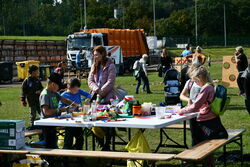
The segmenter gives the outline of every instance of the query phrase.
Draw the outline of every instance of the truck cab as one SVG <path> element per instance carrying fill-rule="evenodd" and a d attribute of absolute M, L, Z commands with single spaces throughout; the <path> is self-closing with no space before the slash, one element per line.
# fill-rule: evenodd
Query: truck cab
<path fill-rule="evenodd" d="M 69 35 L 68 34 L 67 41 L 67 54 L 68 66 L 70 70 L 75 70 L 76 68 L 76 53 L 77 55 L 81 49 L 82 51 L 81 58 L 82 66 L 83 70 L 87 70 L 90 69 L 93 62 L 93 58 L 92 51 L 94 47 L 100 45 L 105 46 L 108 55 L 113 59 L 119 73 L 121 72 L 121 64 L 123 63 L 123 59 L 122 55 L 121 48 L 120 46 L 106 46 L 108 45 L 107 38 L 107 34 L 103 33 L 89 33 L 79 32 L 81 33 L 77 33 Z"/>
<path fill-rule="evenodd" d="M 76 68 L 75 59 L 76 59 L 76 55 L 81 49 L 82 51 L 81 61 L 84 67 L 82 68 L 90 68 L 92 63 L 92 48 L 99 45 L 104 45 L 103 36 L 103 34 L 101 33 L 79 33 L 77 34 L 72 34 L 67 37 L 67 55 L 68 65 L 70 69 L 72 69 Z"/>

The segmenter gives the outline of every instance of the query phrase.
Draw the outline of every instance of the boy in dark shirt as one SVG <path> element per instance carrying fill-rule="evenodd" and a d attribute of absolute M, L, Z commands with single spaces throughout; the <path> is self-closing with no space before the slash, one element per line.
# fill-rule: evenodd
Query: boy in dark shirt
<path fill-rule="evenodd" d="M 60 96 L 57 92 L 62 84 L 60 75 L 56 73 L 51 73 L 50 77 L 48 78 L 48 82 L 46 87 L 42 92 L 40 96 L 40 98 L 41 114 L 42 118 L 49 118 L 59 116 L 63 113 L 65 113 L 67 109 L 67 107 L 63 107 L 59 109 L 58 106 L 60 101 L 68 105 L 70 105 L 76 108 L 78 104 L 73 102 L 70 100 Z M 48 148 L 57 148 L 57 140 L 56 131 L 55 127 L 44 127 L 43 129 L 43 133 L 45 141 L 45 147 Z"/>
<path fill-rule="evenodd" d="M 236 49 L 235 55 L 235 59 L 237 64 L 237 69 L 239 73 L 238 75 L 237 82 L 238 86 L 240 91 L 239 96 L 243 96 L 245 95 L 244 86 L 244 78 L 242 78 L 242 75 L 244 71 L 245 71 L 248 66 L 248 60 L 245 54 L 244 55 L 244 51 L 242 47 L 240 46 L 239 45 Z"/>
<path fill-rule="evenodd" d="M 21 89 L 22 90 L 21 97 L 21 104 L 25 107 L 27 106 L 27 102 L 28 102 L 30 109 L 30 117 L 31 129 L 33 126 L 34 122 L 36 118 L 37 112 L 40 116 L 40 111 L 39 98 L 40 94 L 43 89 L 43 87 L 40 80 L 39 81 L 39 76 L 38 67 L 34 65 L 33 65 L 29 67 L 29 77 L 28 77 L 23 81 Z"/>

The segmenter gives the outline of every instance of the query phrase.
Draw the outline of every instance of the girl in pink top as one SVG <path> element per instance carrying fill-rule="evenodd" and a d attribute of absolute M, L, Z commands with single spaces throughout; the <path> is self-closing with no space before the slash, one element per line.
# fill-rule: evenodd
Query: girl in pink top
<path fill-rule="evenodd" d="M 214 87 L 207 83 L 211 81 L 210 76 L 208 72 L 204 66 L 201 66 L 191 72 L 190 75 L 191 80 L 201 87 L 200 93 L 199 93 L 197 97 L 193 103 L 185 107 L 179 111 L 179 114 L 182 114 L 194 112 L 198 112 L 198 115 L 196 121 L 196 126 L 193 126 L 193 129 L 194 133 L 192 133 L 192 137 L 195 139 L 195 143 L 197 144 L 203 141 L 213 139 L 218 139 L 227 138 L 228 136 L 226 129 L 224 127 L 221 122 L 220 117 L 214 114 L 211 110 L 210 104 L 213 101 L 215 92 L 214 91 Z M 214 166 L 213 156 L 211 156 L 207 158 L 205 162 L 205 166 Z"/>
<path fill-rule="evenodd" d="M 193 128 L 193 129 L 195 136 L 196 144 L 197 144 L 205 140 L 216 139 L 227 138 L 228 136 L 227 132 L 221 122 L 220 117 L 213 113 L 210 106 L 211 102 L 213 101 L 215 92 L 214 91 L 214 87 L 207 83 L 211 81 L 210 76 L 208 72 L 204 66 L 200 66 L 195 70 L 190 73 L 191 80 L 195 82 L 197 85 L 201 87 L 200 93 L 198 95 L 196 99 L 192 104 L 185 107 L 180 110 L 179 109 L 179 114 L 182 114 L 194 112 L 198 112 L 198 115 L 196 120 L 198 125 Z M 211 165 L 211 158 L 208 162 L 210 162 L 210 163 L 205 166 L 213 166 L 213 162 Z"/>

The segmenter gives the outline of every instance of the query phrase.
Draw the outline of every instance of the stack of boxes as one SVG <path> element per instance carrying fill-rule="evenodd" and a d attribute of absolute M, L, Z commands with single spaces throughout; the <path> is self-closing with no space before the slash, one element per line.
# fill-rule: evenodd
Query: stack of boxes
<path fill-rule="evenodd" d="M 0 120 L 0 149 L 13 150 L 19 149 L 25 146 L 25 122 L 21 120 Z"/>

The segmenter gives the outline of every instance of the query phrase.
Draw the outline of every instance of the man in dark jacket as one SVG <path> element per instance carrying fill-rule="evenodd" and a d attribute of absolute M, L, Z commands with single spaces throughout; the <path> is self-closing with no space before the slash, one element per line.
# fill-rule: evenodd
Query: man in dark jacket
<path fill-rule="evenodd" d="M 250 86 L 249 88 L 250 82 L 250 64 L 249 64 L 247 69 L 246 69 L 242 75 L 242 78 L 244 78 L 244 89 L 246 96 L 245 102 L 246 108 L 250 115 Z"/>
<path fill-rule="evenodd" d="M 239 47 L 236 47 L 235 58 L 237 64 L 237 68 L 239 73 L 238 75 L 237 82 L 240 92 L 239 91 L 239 96 L 243 96 L 245 95 L 244 86 L 244 79 L 245 78 L 241 77 L 243 73 L 246 69 L 248 66 L 248 60 L 245 54 L 244 55 L 244 51 L 242 47 L 241 46 L 237 46 Z"/>
<path fill-rule="evenodd" d="M 32 127 L 36 118 L 37 112 L 40 116 L 40 109 L 39 98 L 40 94 L 43 89 L 43 87 L 40 80 L 39 79 L 39 69 L 37 66 L 33 65 L 29 67 L 29 77 L 28 77 L 24 80 L 22 84 L 21 103 L 24 107 L 26 107 L 28 102 L 30 109 L 30 117 L 31 127 Z"/>

